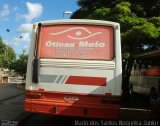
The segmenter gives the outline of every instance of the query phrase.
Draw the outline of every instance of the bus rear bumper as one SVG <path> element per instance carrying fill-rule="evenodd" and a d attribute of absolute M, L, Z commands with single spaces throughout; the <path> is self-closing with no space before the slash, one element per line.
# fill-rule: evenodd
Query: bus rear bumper
<path fill-rule="evenodd" d="M 120 105 L 116 104 L 80 104 L 65 102 L 50 101 L 40 100 L 26 99 L 25 102 L 25 111 L 30 112 L 37 113 L 41 113 L 55 115 L 73 116 L 82 117 L 93 118 L 110 119 L 119 119 L 120 115 Z"/>

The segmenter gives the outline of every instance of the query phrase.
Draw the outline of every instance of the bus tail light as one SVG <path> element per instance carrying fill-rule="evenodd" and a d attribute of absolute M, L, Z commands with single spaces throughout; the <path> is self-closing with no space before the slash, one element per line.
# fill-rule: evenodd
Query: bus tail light
<path fill-rule="evenodd" d="M 43 96 L 41 92 L 36 92 L 30 91 L 26 91 L 26 95 L 25 93 L 26 97 L 26 98 L 37 99 L 44 98 L 41 96 Z"/>
<path fill-rule="evenodd" d="M 107 104 L 115 104 L 120 103 L 120 97 L 116 96 L 109 96 L 111 97 L 107 96 L 109 97 L 106 96 L 102 98 L 102 103 Z"/>

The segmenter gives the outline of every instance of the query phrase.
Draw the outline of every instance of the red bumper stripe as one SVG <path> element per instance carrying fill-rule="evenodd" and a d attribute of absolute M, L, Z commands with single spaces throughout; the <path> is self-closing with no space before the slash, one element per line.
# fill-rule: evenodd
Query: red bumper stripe
<path fill-rule="evenodd" d="M 106 86 L 106 81 L 107 79 L 106 78 L 98 77 L 91 77 L 77 76 L 69 76 L 69 77 L 65 83 L 68 84 L 72 84 L 83 85 L 87 85 L 102 86 Z"/>

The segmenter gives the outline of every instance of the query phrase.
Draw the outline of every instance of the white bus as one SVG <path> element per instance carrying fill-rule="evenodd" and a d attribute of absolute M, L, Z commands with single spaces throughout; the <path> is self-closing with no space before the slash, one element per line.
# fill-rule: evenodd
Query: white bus
<path fill-rule="evenodd" d="M 150 101 L 151 105 L 154 104 L 155 104 L 159 105 L 159 109 L 160 107 L 160 50 L 154 50 L 149 52 L 143 53 L 134 57 L 134 64 L 132 68 L 130 79 L 130 92 L 131 94 L 134 92 L 144 95 L 148 97 L 150 97 Z M 152 102 L 154 99 L 154 103 Z"/>
<path fill-rule="evenodd" d="M 37 22 L 33 24 L 33 29 L 27 69 L 26 82 L 26 87 L 25 110 L 29 112 L 68 116 L 88 117 L 95 118 L 103 118 L 112 119 L 119 118 L 120 112 L 121 81 L 122 77 L 121 50 L 120 27 L 118 23 L 105 21 L 95 20 L 71 19 L 66 20 L 53 20 L 49 21 Z"/>

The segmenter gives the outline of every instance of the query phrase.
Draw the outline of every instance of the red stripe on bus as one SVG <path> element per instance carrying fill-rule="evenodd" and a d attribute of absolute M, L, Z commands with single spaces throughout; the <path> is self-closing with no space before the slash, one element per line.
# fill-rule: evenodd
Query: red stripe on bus
<path fill-rule="evenodd" d="M 93 77 L 79 76 L 69 76 L 69 77 L 65 83 L 66 84 L 70 84 L 83 85 L 87 85 L 102 86 L 106 86 L 106 80 L 108 79 L 101 77 Z"/>

